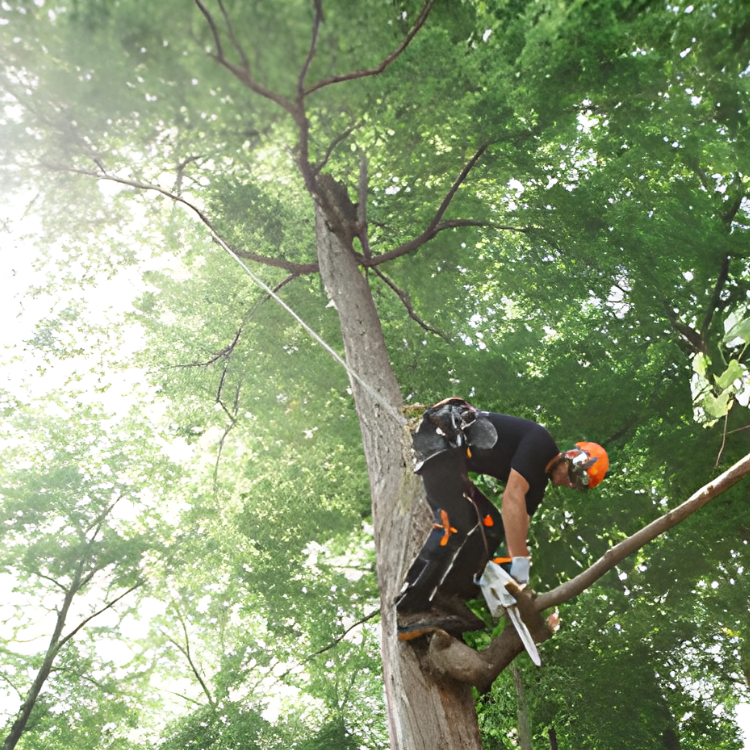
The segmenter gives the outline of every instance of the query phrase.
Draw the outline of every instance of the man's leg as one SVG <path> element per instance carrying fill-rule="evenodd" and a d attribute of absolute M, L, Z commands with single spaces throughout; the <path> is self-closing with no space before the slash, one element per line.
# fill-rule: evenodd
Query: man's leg
<path fill-rule="evenodd" d="M 479 586 L 473 582 L 475 577 L 481 575 L 487 563 L 493 556 L 504 538 L 504 531 L 500 512 L 476 486 L 470 482 L 471 499 L 466 501 L 472 507 L 475 525 L 469 533 L 439 589 L 443 597 L 457 597 L 465 601 L 478 597 L 481 593 Z"/>
<path fill-rule="evenodd" d="M 499 512 L 467 477 L 465 447 L 442 451 L 426 460 L 420 472 L 423 479 L 428 501 L 435 515 L 433 528 L 417 558 L 407 574 L 407 588 L 396 603 L 400 613 L 415 613 L 429 610 L 438 591 L 448 597 L 457 596 L 463 599 L 474 598 L 480 592 L 473 582 L 474 575 L 480 573 L 502 538 L 502 523 Z"/>

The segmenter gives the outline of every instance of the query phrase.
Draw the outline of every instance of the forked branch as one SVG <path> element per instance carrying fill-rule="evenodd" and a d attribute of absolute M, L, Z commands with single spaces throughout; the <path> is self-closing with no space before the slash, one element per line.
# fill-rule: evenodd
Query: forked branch
<path fill-rule="evenodd" d="M 221 36 L 215 20 L 201 0 L 194 0 L 209 25 L 214 41 L 216 53 L 210 53 L 212 58 L 228 70 L 249 89 L 260 96 L 274 102 L 292 115 L 296 122 L 300 115 L 298 108 L 292 101 L 263 85 L 254 78 L 247 58 L 237 41 L 230 22 L 223 5 L 220 3 L 222 12 L 228 27 L 230 39 L 235 47 L 239 51 L 242 62 L 241 66 L 232 63 L 226 56 L 221 40 Z"/>
<path fill-rule="evenodd" d="M 426 0 L 416 21 L 400 45 L 377 66 L 374 68 L 362 70 L 338 76 L 331 77 L 320 81 L 304 91 L 304 97 L 319 89 L 336 83 L 377 75 L 381 73 L 395 60 L 399 57 L 422 27 L 426 21 L 429 14 L 437 0 Z"/>
<path fill-rule="evenodd" d="M 447 335 L 423 321 L 415 312 L 408 293 L 402 290 L 389 278 L 376 267 L 372 269 L 376 274 L 387 286 L 391 288 L 401 301 L 410 317 L 416 322 L 425 330 L 438 336 L 448 343 L 451 343 L 451 339 Z"/>
<path fill-rule="evenodd" d="M 440 222 L 459 188 L 477 162 L 489 146 L 489 142 L 482 145 L 465 165 L 447 193 L 427 227 L 420 235 L 392 250 L 367 260 L 366 266 L 375 266 L 414 251 L 431 239 L 444 229 L 455 226 L 463 225 L 463 220 L 454 220 L 454 222 Z"/>

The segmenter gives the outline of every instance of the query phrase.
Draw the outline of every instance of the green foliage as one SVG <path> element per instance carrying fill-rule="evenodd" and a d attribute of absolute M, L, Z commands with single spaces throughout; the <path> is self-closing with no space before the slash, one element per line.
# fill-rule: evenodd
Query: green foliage
<path fill-rule="evenodd" d="M 146 447 L 153 434 L 132 423 L 117 440 L 90 409 L 43 417 L 9 405 L 10 441 L 30 431 L 37 436 L 30 452 L 18 441 L 3 458 L 3 564 L 27 590 L 69 576 L 85 545 L 80 535 L 121 493 L 139 521 L 105 530 L 93 566 L 126 587 L 148 570 L 157 607 L 127 673 L 140 675 L 146 661 L 179 684 L 179 717 L 162 732 L 162 747 L 383 747 L 386 743 L 374 611 L 377 599 L 366 470 L 346 375 L 218 249 L 195 215 L 153 191 L 109 190 L 76 170 L 158 186 L 202 209 L 220 236 L 239 252 L 281 263 L 254 267 L 325 340 L 341 350 L 339 321 L 315 275 L 295 276 L 292 264 L 316 262 L 312 203 L 298 171 L 299 130 L 282 109 L 254 94 L 212 58 L 216 39 L 198 6 L 183 0 L 145 6 L 132 0 L 78 0 L 54 6 L 7 1 L 0 12 L 1 166 L 8 185 L 35 185 L 52 288 L 81 289 L 129 269 L 139 269 L 147 286 L 128 317 L 147 337 L 137 360 L 166 410 L 165 440 L 192 447 L 187 480 L 178 486 Z M 344 182 L 356 201 L 361 153 L 367 156 L 369 241 L 375 255 L 422 233 L 467 161 L 483 143 L 488 148 L 455 195 L 443 218 L 468 225 L 444 230 L 417 251 L 367 272 L 397 377 L 407 401 L 429 403 L 450 394 L 546 423 L 562 446 L 581 438 L 605 443 L 612 462 L 609 479 L 591 495 L 551 489 L 532 524 L 535 587 L 542 591 L 574 576 L 615 544 L 678 503 L 748 451 L 748 214 L 749 8 L 745 2 L 532 2 L 440 2 L 408 48 L 380 74 L 319 88 L 306 98 L 311 162 Z M 747 571 L 750 519 L 741 485 L 636 555 L 562 611 L 563 630 L 543 648 L 544 669 L 524 674 L 539 744 L 554 727 L 561 746 L 592 747 L 739 747 L 730 709 L 748 695 Z M 305 84 L 378 65 L 402 42 L 422 4 L 329 0 Z M 310 44 L 314 6 L 297 0 L 225 3 L 224 8 L 258 82 L 293 101 Z M 91 736 L 107 748 L 104 716 L 145 724 L 148 710 L 125 697 L 88 704 L 88 688 L 76 680 L 46 697 L 29 730 L 29 747 L 54 747 L 52 726 L 71 747 L 96 743 L 54 712 L 80 694 Z M 77 299 L 40 322 L 27 346 L 50 368 L 114 334 Z M 512 680 L 504 674 L 478 706 L 486 748 L 513 747 L 516 714 Z M 139 489 L 161 473 L 159 499 L 171 502 L 172 522 L 165 522 Z M 233 65 L 242 61 L 217 4 L 206 3 Z M 7 677 L 32 669 L 26 655 L 8 650 L 2 658 Z M 290 695 L 279 720 L 265 718 L 271 696 Z M 408 294 L 411 317 L 392 287 Z"/>

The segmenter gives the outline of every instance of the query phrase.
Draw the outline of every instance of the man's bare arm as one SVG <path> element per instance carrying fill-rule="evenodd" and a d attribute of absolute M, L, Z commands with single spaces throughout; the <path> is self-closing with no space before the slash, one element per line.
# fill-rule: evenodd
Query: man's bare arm
<path fill-rule="evenodd" d="M 502 498 L 502 516 L 508 552 L 511 557 L 528 557 L 527 536 L 530 520 L 526 508 L 526 494 L 529 488 L 529 484 L 522 475 L 512 468 Z"/>

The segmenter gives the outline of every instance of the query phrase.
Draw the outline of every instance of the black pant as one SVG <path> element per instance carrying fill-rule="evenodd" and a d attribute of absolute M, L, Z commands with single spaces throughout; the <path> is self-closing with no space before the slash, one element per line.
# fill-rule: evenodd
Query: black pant
<path fill-rule="evenodd" d="M 500 512 L 470 480 L 466 466 L 467 448 L 463 446 L 438 452 L 425 461 L 419 472 L 423 479 L 428 501 L 434 513 L 434 527 L 409 571 L 406 579 L 408 586 L 397 602 L 398 611 L 404 613 L 429 611 L 436 595 L 443 597 L 458 597 L 463 600 L 476 598 L 481 591 L 474 581 L 474 576 L 480 574 L 505 536 Z"/>

